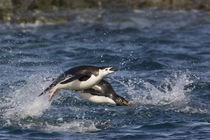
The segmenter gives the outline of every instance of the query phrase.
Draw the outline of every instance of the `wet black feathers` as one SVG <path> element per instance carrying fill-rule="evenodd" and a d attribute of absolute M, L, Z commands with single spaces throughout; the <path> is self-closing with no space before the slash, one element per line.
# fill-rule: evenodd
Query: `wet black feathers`
<path fill-rule="evenodd" d="M 112 88 L 111 84 L 110 84 L 106 81 L 105 80 L 101 80 L 98 84 L 91 88 L 83 90 L 83 92 L 87 93 L 91 93 L 93 95 L 103 96 L 108 97 L 112 99 L 114 99 L 117 95 L 113 88 Z M 97 88 L 97 86 L 99 87 L 101 88 Z"/>
<path fill-rule="evenodd" d="M 70 77 L 66 80 L 60 83 L 61 84 L 65 84 L 73 81 L 77 79 L 80 81 L 84 81 L 88 80 L 91 76 L 91 74 L 87 74 L 83 75 L 79 74 L 80 75 L 77 75 Z"/>
<path fill-rule="evenodd" d="M 62 74 L 56 79 L 55 79 L 51 85 L 42 92 L 39 96 L 43 95 L 45 93 L 51 89 L 59 83 L 61 82 L 61 84 L 65 84 L 69 82 L 73 81 L 77 79 L 81 81 L 85 81 L 90 78 L 92 74 L 96 76 L 99 74 L 99 67 L 89 66 L 77 66 L 79 67 L 75 67 L 70 69 L 66 71 Z M 63 81 L 64 80 L 66 81 Z"/>

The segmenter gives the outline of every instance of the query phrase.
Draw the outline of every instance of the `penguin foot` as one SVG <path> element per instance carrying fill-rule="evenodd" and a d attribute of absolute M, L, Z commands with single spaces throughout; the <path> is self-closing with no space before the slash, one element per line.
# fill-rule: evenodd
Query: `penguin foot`
<path fill-rule="evenodd" d="M 54 95 L 57 90 L 57 88 L 53 87 L 55 88 L 53 88 L 50 90 L 49 101 L 51 101 Z"/>

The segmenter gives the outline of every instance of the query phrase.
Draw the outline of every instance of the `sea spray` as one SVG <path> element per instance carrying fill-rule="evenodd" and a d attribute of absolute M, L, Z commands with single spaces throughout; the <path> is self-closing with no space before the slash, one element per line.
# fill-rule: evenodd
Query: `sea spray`
<path fill-rule="evenodd" d="M 38 97 L 39 93 L 50 84 L 50 81 L 46 81 L 43 77 L 49 77 L 49 75 L 44 75 L 39 74 L 30 76 L 26 81 L 26 84 L 21 88 L 15 91 L 4 98 L 4 103 L 0 103 L 0 108 L 4 107 L 3 116 L 4 126 L 16 126 L 25 129 L 36 129 L 50 131 L 84 132 L 95 131 L 108 128 L 113 126 L 117 127 L 126 126 L 134 121 L 133 114 L 136 114 L 136 119 L 149 117 L 152 113 L 149 106 L 151 105 L 161 109 L 165 105 L 167 106 L 166 111 L 185 112 L 187 107 L 192 107 L 189 105 L 190 99 L 189 93 L 193 90 L 185 88 L 185 87 L 193 82 L 191 79 L 190 74 L 186 73 L 174 73 L 163 79 L 161 83 L 155 84 L 136 78 L 133 79 L 129 78 L 125 80 L 112 79 L 120 83 L 123 88 L 115 88 L 118 94 L 121 89 L 125 90 L 130 98 L 133 105 L 131 108 L 120 107 L 109 105 L 104 108 L 104 105 L 91 105 L 93 104 L 82 100 L 69 91 L 64 91 L 65 95 L 61 90 L 58 95 L 62 95 L 56 100 L 54 100 L 52 106 L 48 101 L 48 94 Z M 149 105 L 145 112 L 145 106 Z M 118 118 L 119 120 L 117 122 L 113 122 Z M 141 115 L 144 111 L 145 115 Z M 189 110 L 195 109 L 194 107 Z M 126 116 L 127 120 L 123 117 Z M 186 108 L 182 107 L 186 105 Z"/>
<path fill-rule="evenodd" d="M 46 114 L 43 114 L 49 109 L 53 110 L 58 112 L 59 108 L 51 108 L 51 102 L 47 101 L 49 100 L 48 93 L 42 96 L 38 96 L 43 90 L 45 88 L 50 84 L 50 80 L 46 80 L 46 77 L 51 77 L 47 74 L 44 75 L 42 74 L 31 75 L 26 81 L 26 84 L 20 88 L 15 90 L 11 93 L 1 98 L 0 108 L 1 112 L 0 120 L 2 120 L 5 127 L 11 126 L 15 126 L 24 129 L 38 129 L 50 131 L 58 131 L 79 132 L 96 131 L 101 130 L 95 127 L 95 122 L 91 120 L 85 119 L 85 113 L 84 109 L 79 107 L 71 106 L 71 104 L 67 103 L 69 106 L 69 112 L 76 114 L 75 118 L 72 118 L 72 120 L 64 120 L 62 115 L 53 115 L 51 111 Z M 61 100 L 55 101 L 55 104 L 62 104 L 62 97 Z M 67 94 L 70 96 L 77 98 L 78 97 L 71 94 Z M 58 119 L 54 119 L 58 116 Z"/>
<path fill-rule="evenodd" d="M 46 84 L 46 82 L 44 82 L 41 75 L 33 75 L 27 79 L 27 83 L 21 88 L 14 91 L 14 93 L 9 94 L 7 98 L 7 101 L 0 104 L 5 108 L 7 108 L 4 113 L 3 117 L 9 119 L 20 119 L 28 117 L 41 116 L 45 110 L 49 108 L 50 106 L 50 102 L 48 102 L 48 98 L 49 97 L 45 96 L 38 97 L 39 93 L 43 90 L 43 86 L 47 85 Z"/>
<path fill-rule="evenodd" d="M 162 85 L 158 85 L 157 87 L 153 85 L 148 82 L 145 82 L 143 83 L 146 89 L 148 89 L 143 92 L 143 100 L 142 100 L 144 104 L 160 105 L 164 105 L 176 103 L 185 103 L 189 101 L 189 96 L 186 95 L 187 92 L 190 92 L 190 90 L 186 90 L 185 87 L 186 86 L 192 83 L 194 81 L 189 80 L 189 76 L 188 78 L 187 74 L 183 74 L 177 75 L 177 73 L 176 73 L 169 78 L 165 78 L 161 84 Z M 151 97 L 147 98 L 149 94 L 149 96 Z"/>
<path fill-rule="evenodd" d="M 112 79 L 118 82 L 123 86 L 124 86 L 127 91 L 128 95 L 131 96 L 131 101 L 132 99 L 133 104 L 154 105 L 165 105 L 174 103 L 179 102 L 184 103 L 188 102 L 190 98 L 185 94 L 191 91 L 191 89 L 185 89 L 185 87 L 193 82 L 194 81 L 190 80 L 190 76 L 186 73 L 178 74 L 179 73 L 175 73 L 171 76 L 166 78 L 158 85 L 151 84 L 150 82 L 146 82 L 141 79 L 129 79 L 127 83 L 123 82 L 125 81 L 120 81 L 116 79 Z"/>

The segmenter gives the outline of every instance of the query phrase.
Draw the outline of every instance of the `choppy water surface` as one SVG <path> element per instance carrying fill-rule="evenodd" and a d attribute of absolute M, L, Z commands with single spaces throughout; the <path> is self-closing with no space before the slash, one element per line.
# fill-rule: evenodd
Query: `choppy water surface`
<path fill-rule="evenodd" d="M 136 10 L 128 12 L 123 11 L 119 12 L 106 11 L 102 12 L 98 11 L 98 18 L 83 16 L 82 11 L 71 23 L 55 25 L 53 24 L 43 25 L 32 24 L 12 25 L 0 25 L 0 112 L 0 139 L 104 139 L 179 139 L 184 138 L 193 139 L 210 138 L 210 39 L 210 12 L 192 11 L 147 9 L 145 10 Z M 70 68 L 79 65 L 112 65 L 120 67 L 120 71 L 110 75 L 106 78 L 113 86 L 116 92 L 127 99 L 132 102 L 132 107 L 122 107 L 106 104 L 100 105 L 91 103 L 81 99 L 78 95 L 70 91 L 61 90 L 56 95 L 52 103 L 48 103 L 48 95 L 37 97 L 50 83 L 52 78 L 54 78 L 64 71 Z"/>

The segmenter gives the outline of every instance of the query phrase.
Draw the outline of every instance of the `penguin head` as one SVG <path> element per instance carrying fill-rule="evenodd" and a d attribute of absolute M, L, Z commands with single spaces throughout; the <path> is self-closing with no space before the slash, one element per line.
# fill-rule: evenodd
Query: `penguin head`
<path fill-rule="evenodd" d="M 130 103 L 122 97 L 121 96 L 117 96 L 114 101 L 115 101 L 116 105 L 119 106 L 131 106 L 131 103 Z"/>
<path fill-rule="evenodd" d="M 103 77 L 107 75 L 116 71 L 117 71 L 117 67 L 103 66 L 105 67 L 101 67 L 99 68 L 99 72 Z"/>

